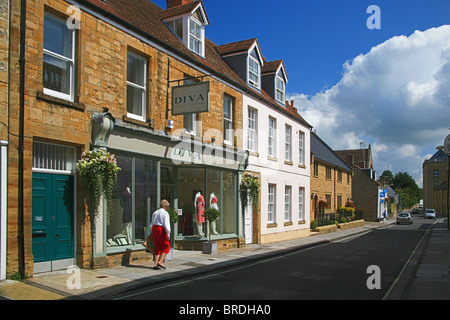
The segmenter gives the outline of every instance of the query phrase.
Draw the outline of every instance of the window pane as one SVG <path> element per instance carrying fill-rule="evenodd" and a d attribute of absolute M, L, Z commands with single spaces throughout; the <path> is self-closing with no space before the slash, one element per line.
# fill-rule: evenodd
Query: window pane
<path fill-rule="evenodd" d="M 111 199 L 111 211 L 107 212 L 106 222 L 107 228 L 107 247 L 120 246 L 132 244 L 133 239 L 132 232 L 132 191 L 132 161 L 131 157 L 116 155 L 117 163 L 121 169 L 118 173 L 117 185 Z"/>
<path fill-rule="evenodd" d="M 143 110 L 144 102 L 144 95 L 145 91 L 142 89 L 137 88 L 130 85 L 128 85 L 127 88 L 127 111 L 130 113 L 140 116 L 144 116 Z"/>
<path fill-rule="evenodd" d="M 224 234 L 230 234 L 237 233 L 236 205 L 238 201 L 236 192 L 237 188 L 236 183 L 237 180 L 235 172 L 223 171 L 222 175 L 223 183 L 223 231 Z"/>
<path fill-rule="evenodd" d="M 137 85 L 141 86 L 145 86 L 145 73 L 146 75 L 145 59 L 144 59 L 133 54 L 129 52 L 128 54 L 127 61 L 127 81 L 128 81 Z"/>
<path fill-rule="evenodd" d="M 135 206 L 134 229 L 134 243 L 137 244 L 142 243 L 145 239 L 149 232 L 148 228 L 151 222 L 150 217 L 153 212 L 157 209 L 157 172 L 156 161 L 136 158 L 135 161 Z M 173 205 L 170 194 L 164 194 L 164 198 L 168 200 Z M 164 171 L 162 167 L 160 171 Z"/>
<path fill-rule="evenodd" d="M 44 19 L 44 49 L 48 50 L 54 53 L 61 55 L 70 59 L 72 59 L 72 34 L 73 30 L 68 29 L 65 20 L 59 19 L 50 15 L 46 13 Z"/>
<path fill-rule="evenodd" d="M 70 95 L 71 93 L 70 87 L 71 83 L 72 66 L 72 62 L 62 60 L 44 53 L 43 60 L 43 84 L 45 88 L 60 92 L 66 94 Z"/>

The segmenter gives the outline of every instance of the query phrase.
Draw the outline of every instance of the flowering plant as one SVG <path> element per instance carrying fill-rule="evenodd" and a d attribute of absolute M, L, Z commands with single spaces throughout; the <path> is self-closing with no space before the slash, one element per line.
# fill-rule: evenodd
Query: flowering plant
<path fill-rule="evenodd" d="M 102 194 L 106 200 L 111 199 L 113 189 L 117 180 L 117 174 L 121 169 L 117 166 L 117 162 L 113 154 L 108 153 L 105 148 L 101 148 L 95 150 L 83 152 L 80 159 L 77 164 L 77 169 L 80 175 L 84 177 L 88 192 L 88 196 L 91 201 L 90 203 L 92 207 L 91 209 L 93 213 L 97 213 Z"/>
<path fill-rule="evenodd" d="M 353 201 L 351 200 L 347 200 L 346 204 L 345 202 L 345 207 L 354 208 L 355 208 L 355 205 Z"/>
<path fill-rule="evenodd" d="M 321 199 L 319 202 L 319 206 L 320 212 L 324 212 L 325 209 L 328 208 L 328 201 L 325 199 Z"/>
<path fill-rule="evenodd" d="M 260 182 L 257 177 L 251 175 L 247 175 L 242 178 L 240 185 L 241 193 L 241 198 L 244 209 L 247 205 L 249 196 L 250 196 L 252 203 L 255 204 L 259 201 L 259 196 Z"/>

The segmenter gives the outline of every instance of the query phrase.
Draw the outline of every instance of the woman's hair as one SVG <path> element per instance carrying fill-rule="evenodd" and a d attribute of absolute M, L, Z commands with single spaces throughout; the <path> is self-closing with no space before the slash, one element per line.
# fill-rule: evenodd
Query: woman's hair
<path fill-rule="evenodd" d="M 165 199 L 161 201 L 160 206 L 161 208 L 165 208 L 170 206 L 170 203 L 166 200 Z"/>

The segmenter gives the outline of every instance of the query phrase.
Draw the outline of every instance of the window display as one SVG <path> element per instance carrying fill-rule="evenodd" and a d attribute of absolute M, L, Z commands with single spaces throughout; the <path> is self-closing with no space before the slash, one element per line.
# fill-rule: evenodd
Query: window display
<path fill-rule="evenodd" d="M 118 174 L 118 179 L 116 189 L 112 197 L 111 211 L 107 213 L 107 237 L 106 241 L 108 247 L 134 245 L 142 243 L 145 239 L 148 233 L 148 228 L 150 216 L 149 213 L 155 211 L 157 202 L 156 195 L 157 191 L 156 178 L 156 161 L 116 155 L 118 166 L 122 169 Z"/>
<path fill-rule="evenodd" d="M 116 154 L 118 166 L 122 169 L 118 174 L 117 186 L 114 192 L 106 219 L 107 245 L 113 252 L 116 248 L 140 245 L 150 233 L 148 229 L 151 219 L 151 214 L 158 209 L 157 205 L 161 199 L 166 199 L 172 204 L 174 209 L 178 209 L 178 222 L 174 227 L 175 241 L 182 241 L 200 240 L 208 235 L 208 230 L 204 215 L 205 209 L 214 208 L 220 212 L 220 216 L 210 224 L 211 235 L 218 237 L 237 234 L 237 172 L 198 166 L 174 166 L 165 161 L 158 165 L 158 160 Z"/>

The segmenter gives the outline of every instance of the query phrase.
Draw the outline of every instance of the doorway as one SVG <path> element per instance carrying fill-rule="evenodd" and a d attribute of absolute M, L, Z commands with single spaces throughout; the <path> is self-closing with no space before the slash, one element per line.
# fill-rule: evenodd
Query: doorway
<path fill-rule="evenodd" d="M 35 272 L 42 272 L 63 269 L 74 264 L 74 237 L 73 233 L 74 205 L 74 177 L 70 175 L 66 175 L 43 173 L 33 173 L 32 182 L 32 249 L 35 265 Z"/>
<path fill-rule="evenodd" d="M 32 250 L 34 261 L 34 273 L 45 272 L 64 269 L 75 264 L 75 236 L 74 232 L 75 220 L 74 211 L 75 198 L 75 166 L 76 162 L 75 155 L 75 148 L 67 146 L 35 141 L 33 145 L 32 201 Z"/>

